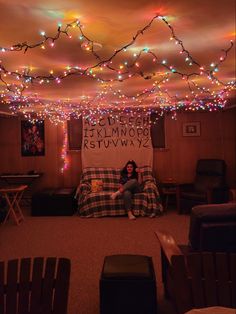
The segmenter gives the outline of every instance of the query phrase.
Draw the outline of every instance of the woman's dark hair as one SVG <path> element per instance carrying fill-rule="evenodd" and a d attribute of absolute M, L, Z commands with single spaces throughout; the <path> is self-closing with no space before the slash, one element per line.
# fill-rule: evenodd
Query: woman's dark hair
<path fill-rule="evenodd" d="M 127 167 L 130 163 L 133 167 L 133 173 L 137 174 L 136 173 L 136 171 L 135 171 L 137 167 L 137 165 L 134 160 L 129 160 L 124 167 L 121 172 L 122 174 L 127 175 Z"/>

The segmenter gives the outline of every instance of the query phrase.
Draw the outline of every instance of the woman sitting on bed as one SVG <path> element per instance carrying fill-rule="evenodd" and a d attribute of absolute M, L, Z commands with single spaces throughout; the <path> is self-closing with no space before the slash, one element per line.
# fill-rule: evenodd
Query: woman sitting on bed
<path fill-rule="evenodd" d="M 121 172 L 120 182 L 119 180 L 120 185 L 119 189 L 116 192 L 112 193 L 111 198 L 114 199 L 118 196 L 120 195 L 123 197 L 124 201 L 125 208 L 128 214 L 128 218 L 132 220 L 136 219 L 132 211 L 132 195 L 135 193 L 141 192 L 142 190 L 142 176 L 141 171 L 133 160 L 129 160 L 126 164 Z"/>

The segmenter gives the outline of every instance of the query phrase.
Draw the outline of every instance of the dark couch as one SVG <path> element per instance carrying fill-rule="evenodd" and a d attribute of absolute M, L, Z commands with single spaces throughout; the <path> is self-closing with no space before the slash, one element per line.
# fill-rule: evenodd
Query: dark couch
<path fill-rule="evenodd" d="M 189 240 L 189 244 L 193 250 L 202 251 L 220 251 L 225 252 L 227 251 L 236 252 L 236 203 L 226 203 L 222 204 L 213 204 L 201 205 L 193 207 L 190 217 Z"/>

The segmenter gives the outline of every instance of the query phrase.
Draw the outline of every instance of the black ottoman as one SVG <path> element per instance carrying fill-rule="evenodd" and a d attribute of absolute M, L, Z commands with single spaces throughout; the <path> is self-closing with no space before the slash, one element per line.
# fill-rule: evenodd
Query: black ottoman
<path fill-rule="evenodd" d="M 74 198 L 75 192 L 75 188 L 59 188 L 55 189 L 46 189 L 42 191 L 35 193 L 32 197 L 31 212 L 32 216 L 68 216 L 73 215 L 77 207 L 77 202 Z"/>
<path fill-rule="evenodd" d="M 156 284 L 155 274 L 151 257 L 140 255 L 113 255 L 105 257 L 104 263 L 100 280 L 100 314 L 157 314 L 157 309 Z"/>

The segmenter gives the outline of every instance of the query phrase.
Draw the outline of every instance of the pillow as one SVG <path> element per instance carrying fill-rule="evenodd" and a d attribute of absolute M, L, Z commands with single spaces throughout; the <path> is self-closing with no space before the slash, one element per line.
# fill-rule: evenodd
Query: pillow
<path fill-rule="evenodd" d="M 100 179 L 92 179 L 91 182 L 91 192 L 101 192 L 103 189 L 103 181 Z"/>

